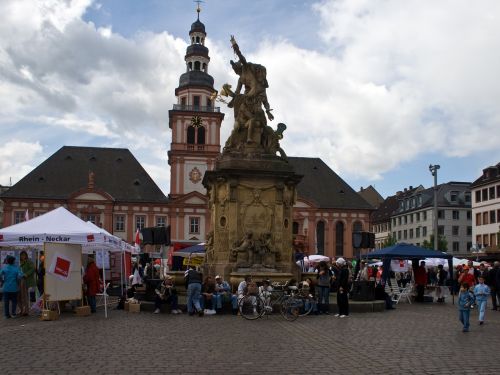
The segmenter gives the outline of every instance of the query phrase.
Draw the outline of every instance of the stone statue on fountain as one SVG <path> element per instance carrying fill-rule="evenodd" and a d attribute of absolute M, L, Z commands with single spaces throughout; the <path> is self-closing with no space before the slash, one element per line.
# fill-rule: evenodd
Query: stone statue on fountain
<path fill-rule="evenodd" d="M 267 154 L 274 155 L 279 152 L 281 158 L 286 160 L 286 155 L 279 145 L 279 140 L 283 138 L 283 133 L 286 128 L 286 124 L 280 123 L 276 131 L 267 125 L 267 120 L 272 121 L 274 118 L 267 97 L 266 90 L 269 86 L 266 78 L 267 74 L 266 69 L 263 65 L 248 62 L 240 50 L 235 38 L 231 36 L 232 47 L 239 60 L 235 62 L 231 60 L 231 65 L 234 71 L 239 77 L 236 88 L 233 92 L 230 84 L 224 84 L 219 96 L 232 97 L 227 106 L 233 108 L 235 121 L 233 130 L 224 147 L 224 153 L 237 152 L 244 155 L 256 155 Z"/>

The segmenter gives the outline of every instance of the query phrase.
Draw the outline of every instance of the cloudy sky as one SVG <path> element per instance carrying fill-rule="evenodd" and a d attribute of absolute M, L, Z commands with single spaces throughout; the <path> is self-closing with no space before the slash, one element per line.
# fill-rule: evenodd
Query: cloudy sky
<path fill-rule="evenodd" d="M 267 66 L 269 86 L 268 97 L 277 122 L 284 122 L 288 126 L 282 145 L 288 155 L 320 157 L 355 189 L 372 184 L 384 197 L 411 185 L 431 186 L 433 181 L 428 169 L 428 164 L 440 164 L 439 181 L 473 181 L 480 175 L 482 168 L 500 162 L 500 0 L 274 0 L 206 0 L 202 5 L 201 19 L 206 26 L 211 59 L 209 70 L 218 89 L 226 82 L 236 85 L 228 61 L 234 57 L 228 38 L 233 33 L 247 59 Z M 169 193 L 169 171 L 167 153 L 171 139 L 167 115 L 176 99 L 174 93 L 179 77 L 185 70 L 184 57 L 190 25 L 196 18 L 195 3 L 187 0 L 1 0 L 0 5 L 0 119 L 0 184 L 15 183 L 63 145 L 114 147 L 129 148 L 165 193 Z M 223 144 L 232 126 L 228 110 L 222 103 L 222 110 L 228 114 L 223 125 Z"/>

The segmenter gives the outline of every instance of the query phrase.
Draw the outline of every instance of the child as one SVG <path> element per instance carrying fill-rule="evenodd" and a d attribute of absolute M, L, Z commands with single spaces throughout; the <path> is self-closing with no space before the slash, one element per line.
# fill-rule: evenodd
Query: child
<path fill-rule="evenodd" d="M 474 293 L 477 303 L 479 311 L 479 323 L 481 326 L 484 322 L 484 317 L 487 304 L 487 300 L 490 295 L 490 289 L 484 282 L 484 276 L 480 275 L 478 278 L 479 283 L 474 287 Z"/>
<path fill-rule="evenodd" d="M 474 303 L 475 298 L 473 293 L 469 289 L 469 284 L 464 282 L 461 286 L 458 298 L 459 318 L 463 325 L 463 332 L 469 332 L 469 323 L 470 311 L 471 307 Z"/>

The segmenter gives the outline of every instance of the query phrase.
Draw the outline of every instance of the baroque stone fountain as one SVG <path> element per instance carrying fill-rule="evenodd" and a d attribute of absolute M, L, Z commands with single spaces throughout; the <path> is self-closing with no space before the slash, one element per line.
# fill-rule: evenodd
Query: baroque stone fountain
<path fill-rule="evenodd" d="M 293 277 L 298 279 L 298 268 L 294 262 L 292 246 L 292 211 L 296 198 L 296 186 L 302 177 L 295 173 L 280 145 L 286 125 L 279 123 L 276 130 L 267 124 L 273 117 L 266 93 L 268 86 L 265 67 L 259 64 L 248 62 L 241 52 L 235 38 L 231 37 L 232 47 L 239 60 L 229 62 L 239 78 L 234 92 L 229 84 L 225 84 L 219 94 L 215 92 L 213 98 L 226 103 L 234 110 L 234 127 L 213 170 L 205 173 L 203 183 L 208 192 L 212 231 L 208 234 L 206 244 L 205 274 L 221 274 L 234 285 L 247 274 L 251 274 L 255 280 L 268 279 L 275 281 L 283 281 Z"/>

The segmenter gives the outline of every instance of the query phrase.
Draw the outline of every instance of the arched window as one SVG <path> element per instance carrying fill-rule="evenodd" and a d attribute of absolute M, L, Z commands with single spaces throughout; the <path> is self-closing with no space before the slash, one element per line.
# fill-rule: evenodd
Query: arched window
<path fill-rule="evenodd" d="M 205 128 L 202 126 L 200 126 L 197 130 L 197 144 L 201 145 L 204 144 L 205 144 Z"/>
<path fill-rule="evenodd" d="M 295 235 L 299 233 L 299 223 L 294 221 L 293 224 L 292 230 L 292 234 L 294 234 Z"/>
<path fill-rule="evenodd" d="M 353 230 L 351 231 L 356 232 L 361 232 L 363 231 L 363 227 L 361 222 L 359 221 L 355 221 L 353 224 Z"/>
<path fill-rule="evenodd" d="M 206 71 L 206 67 L 207 67 L 206 63 L 203 63 L 202 68 L 205 73 Z"/>
<path fill-rule="evenodd" d="M 192 69 L 192 62 L 189 62 L 188 65 L 188 70 L 191 71 Z"/>
<path fill-rule="evenodd" d="M 187 143 L 190 144 L 195 144 L 195 129 L 193 126 L 189 126 L 187 130 Z"/>
<path fill-rule="evenodd" d="M 335 230 L 335 255 L 338 256 L 343 256 L 344 252 L 344 226 L 343 222 L 340 221 L 336 223 Z"/>
<path fill-rule="evenodd" d="M 192 43 L 195 43 L 195 38 L 193 35 L 192 39 Z"/>
<path fill-rule="evenodd" d="M 196 43 L 200 43 L 200 38 L 198 35 L 196 38 Z"/>
<path fill-rule="evenodd" d="M 320 221 L 317 223 L 316 230 L 317 251 L 317 254 L 324 255 L 325 245 L 325 223 L 324 221 Z"/>
<path fill-rule="evenodd" d="M 200 63 L 199 61 L 195 61 L 194 64 L 194 70 L 195 70 L 199 71 L 200 69 Z"/>

